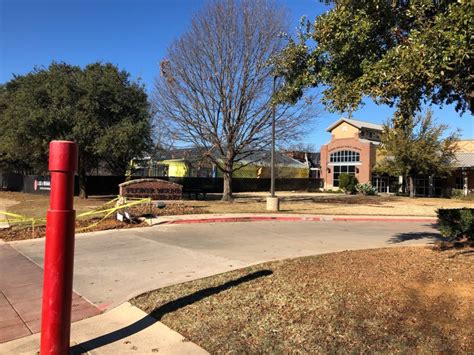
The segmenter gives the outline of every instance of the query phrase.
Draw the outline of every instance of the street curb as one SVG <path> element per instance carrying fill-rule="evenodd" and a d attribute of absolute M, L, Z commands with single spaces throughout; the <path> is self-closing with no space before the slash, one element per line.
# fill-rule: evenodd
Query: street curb
<path fill-rule="evenodd" d="M 437 222 L 437 218 L 435 217 L 429 218 L 431 217 L 419 218 L 402 218 L 404 217 L 396 218 L 386 218 L 368 217 L 364 217 L 360 218 L 356 217 L 336 217 L 331 220 L 336 221 L 361 221 L 368 222 L 372 221 L 387 222 Z"/>
<path fill-rule="evenodd" d="M 272 216 L 266 217 L 257 216 L 253 217 L 223 217 L 213 218 L 191 219 L 179 219 L 175 220 L 165 221 L 158 224 L 182 224 L 205 223 L 218 223 L 241 222 L 269 221 L 289 221 L 287 222 L 296 221 L 320 221 L 323 219 L 320 217 L 276 217 Z"/>
<path fill-rule="evenodd" d="M 423 217 L 419 218 L 397 217 L 392 218 L 386 217 L 371 217 L 339 216 L 279 216 L 246 216 L 232 217 L 192 218 L 187 219 L 183 218 L 163 221 L 156 223 L 159 225 L 184 224 L 213 223 L 251 222 L 266 221 L 298 222 L 309 222 L 332 221 L 342 221 L 365 222 L 425 222 L 436 223 L 437 219 L 436 217 Z"/>

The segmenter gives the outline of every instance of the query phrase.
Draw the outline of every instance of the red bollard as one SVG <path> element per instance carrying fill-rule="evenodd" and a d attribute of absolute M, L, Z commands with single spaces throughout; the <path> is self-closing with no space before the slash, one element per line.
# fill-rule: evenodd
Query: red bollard
<path fill-rule="evenodd" d="M 77 170 L 78 150 L 77 146 L 74 142 L 66 141 L 51 141 L 50 145 L 49 168 L 51 175 L 50 207 L 47 213 L 44 272 L 41 332 L 41 354 L 69 354 L 72 295 L 75 222 L 75 212 L 73 208 L 74 186 L 74 175 Z"/>

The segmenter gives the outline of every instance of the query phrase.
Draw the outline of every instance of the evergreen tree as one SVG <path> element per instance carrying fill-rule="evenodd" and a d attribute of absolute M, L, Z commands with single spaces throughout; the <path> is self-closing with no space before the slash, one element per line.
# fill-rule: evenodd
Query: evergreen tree
<path fill-rule="evenodd" d="M 146 94 L 143 85 L 131 81 L 128 73 L 111 64 L 94 63 L 82 68 L 62 63 L 53 63 L 47 68 L 36 68 L 29 74 L 16 76 L 0 88 L 0 167 L 5 170 L 39 174 L 47 172 L 49 141 L 56 139 L 74 140 L 79 146 L 79 171 L 80 193 L 82 197 L 87 197 L 85 186 L 87 174 L 102 163 L 114 174 L 124 175 L 130 160 L 146 151 L 150 144 L 150 117 Z"/>

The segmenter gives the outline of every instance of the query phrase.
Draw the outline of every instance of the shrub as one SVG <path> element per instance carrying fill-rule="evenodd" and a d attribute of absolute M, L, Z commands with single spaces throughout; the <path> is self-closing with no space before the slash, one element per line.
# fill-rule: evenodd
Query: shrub
<path fill-rule="evenodd" d="M 464 193 L 462 189 L 452 189 L 451 192 L 451 198 L 460 199 L 464 196 Z"/>
<path fill-rule="evenodd" d="M 375 187 L 369 182 L 370 183 L 363 183 L 365 184 L 358 183 L 355 188 L 356 188 L 356 191 L 365 195 L 376 195 L 377 193 L 377 191 Z"/>
<path fill-rule="evenodd" d="M 469 191 L 468 192 L 467 196 L 464 195 L 464 190 L 462 189 L 452 189 L 450 195 L 451 198 L 461 200 L 466 200 L 470 201 L 474 200 L 474 193 L 473 193 Z"/>
<path fill-rule="evenodd" d="M 437 211 L 438 219 L 438 228 L 443 236 L 448 238 L 455 239 L 459 239 L 466 238 L 474 240 L 474 208 L 460 208 L 458 209 L 440 209 Z"/>
<path fill-rule="evenodd" d="M 356 186 L 358 183 L 357 178 L 353 175 L 345 173 L 343 173 L 339 175 L 339 188 L 345 192 L 348 193 L 355 193 L 356 191 Z"/>

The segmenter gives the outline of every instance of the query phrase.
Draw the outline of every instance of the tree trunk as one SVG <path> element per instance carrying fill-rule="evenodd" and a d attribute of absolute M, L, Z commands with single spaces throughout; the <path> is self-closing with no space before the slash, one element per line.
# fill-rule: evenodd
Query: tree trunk
<path fill-rule="evenodd" d="M 224 172 L 223 177 L 223 193 L 221 201 L 233 202 L 232 189 L 232 173 L 226 172 Z"/>
<path fill-rule="evenodd" d="M 82 198 L 87 199 L 88 197 L 86 186 L 86 171 L 82 164 L 81 165 L 78 172 L 79 182 L 79 197 Z"/>
<path fill-rule="evenodd" d="M 415 192 L 414 179 L 412 175 L 408 176 L 409 182 L 409 194 L 410 198 L 414 198 L 415 196 Z"/>
<path fill-rule="evenodd" d="M 224 168 L 223 175 L 223 193 L 221 201 L 233 202 L 232 189 L 232 182 L 233 164 L 233 160 L 228 157 L 227 157 Z"/>

